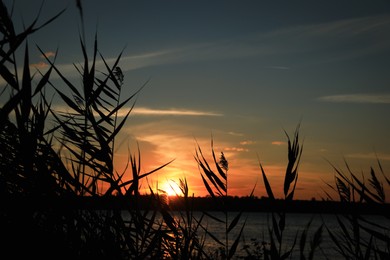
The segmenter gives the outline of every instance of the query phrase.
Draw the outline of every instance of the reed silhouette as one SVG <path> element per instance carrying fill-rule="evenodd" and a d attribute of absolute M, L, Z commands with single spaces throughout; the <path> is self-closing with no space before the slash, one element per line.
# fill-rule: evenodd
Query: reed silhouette
<path fill-rule="evenodd" d="M 203 212 L 212 219 L 224 225 L 225 233 L 225 241 L 221 241 L 204 227 L 204 229 L 208 235 L 212 237 L 221 247 L 220 251 L 215 252 L 217 258 L 227 259 L 231 259 L 234 255 L 237 249 L 245 224 L 245 220 L 242 225 L 239 232 L 232 245 L 229 247 L 229 234 L 238 224 L 242 215 L 243 211 L 240 211 L 229 223 L 229 212 L 228 179 L 228 171 L 229 165 L 222 151 L 218 162 L 213 146 L 213 141 L 212 139 L 211 144 L 213 163 L 218 173 L 214 172 L 205 158 L 199 145 L 196 152 L 195 159 L 201 171 L 201 177 L 206 188 L 210 196 L 214 199 L 215 209 L 220 211 L 224 214 L 224 219 L 212 215 L 206 212 Z M 252 192 L 251 197 L 253 194 L 253 190 Z"/>

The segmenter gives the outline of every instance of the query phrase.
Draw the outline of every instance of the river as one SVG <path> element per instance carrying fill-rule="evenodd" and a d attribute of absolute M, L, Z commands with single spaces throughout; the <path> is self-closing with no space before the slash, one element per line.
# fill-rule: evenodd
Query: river
<path fill-rule="evenodd" d="M 332 214 L 287 213 L 285 227 L 282 240 L 282 252 L 287 252 L 294 244 L 295 238 L 296 241 L 292 255 L 291 259 L 300 259 L 300 239 L 303 231 L 307 229 L 307 238 L 305 245 L 305 256 L 307 257 L 313 235 L 322 224 L 324 224 L 322 232 L 320 247 L 315 250 L 314 259 L 330 259 L 334 260 L 341 259 L 345 259 L 340 253 L 336 251 L 336 246 L 329 235 L 328 230 L 335 234 L 339 234 L 341 230 L 336 215 Z M 243 213 L 236 227 L 230 232 L 228 241 L 229 245 L 233 244 L 242 226 L 245 222 L 244 230 L 239 244 L 237 248 L 236 259 L 243 258 L 249 254 L 243 248 L 245 244 L 249 245 L 249 249 L 253 254 L 255 249 L 254 243 L 259 242 L 270 242 L 269 228 L 272 227 L 272 220 L 271 213 L 259 212 L 250 212 L 248 213 Z M 207 226 L 207 230 L 220 240 L 225 242 L 225 225 L 209 217 L 205 217 L 202 222 L 203 226 Z M 378 230 L 389 237 L 390 221 L 382 216 L 376 215 L 366 215 L 365 218 L 387 228 Z M 206 235 L 205 246 L 210 252 L 214 252 L 220 246 L 208 235 Z M 224 214 L 221 212 L 207 212 L 211 215 L 224 220 Z M 229 212 L 229 224 L 238 213 L 236 212 Z M 362 232 L 359 238 L 369 240 L 367 233 Z M 199 219 L 202 214 L 201 212 L 194 212 L 195 218 Z M 179 217 L 179 211 L 172 214 L 177 218 Z M 199 232 L 199 236 L 205 236 L 205 232 Z M 306 228 L 310 220 L 311 222 L 309 229 Z M 348 222 L 343 219 L 346 224 L 348 229 Z M 275 233 L 274 238 L 276 241 Z"/>

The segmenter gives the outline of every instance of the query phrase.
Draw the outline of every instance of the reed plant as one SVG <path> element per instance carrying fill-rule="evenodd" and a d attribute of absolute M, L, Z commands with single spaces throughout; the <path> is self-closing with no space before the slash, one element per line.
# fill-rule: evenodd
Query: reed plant
<path fill-rule="evenodd" d="M 349 164 L 345 160 L 346 173 L 341 169 L 331 165 L 335 171 L 335 185 L 327 184 L 331 189 L 335 191 L 344 207 L 351 209 L 343 214 L 337 214 L 337 221 L 340 229 L 334 230 L 325 225 L 326 228 L 335 246 L 335 249 L 346 259 L 390 259 L 390 232 L 389 228 L 390 213 L 384 210 L 383 207 L 386 203 L 385 188 L 390 186 L 390 180 L 384 172 L 379 159 L 377 161 L 379 172 L 372 167 L 370 169 L 370 174 L 367 182 L 362 174 L 361 178 L 351 170 Z M 362 213 L 359 208 L 367 206 L 373 209 L 379 209 L 379 212 L 374 213 L 380 218 L 384 218 L 385 221 L 376 221 L 369 217 L 369 212 Z M 328 193 L 326 193 L 329 199 L 335 199 Z"/>
<path fill-rule="evenodd" d="M 155 212 L 150 216 L 140 210 L 137 206 L 140 180 L 148 176 L 166 165 L 146 173 L 141 173 L 140 169 L 141 157 L 129 156 L 129 163 L 132 173 L 132 179 L 128 180 L 124 179 L 125 171 L 118 173 L 114 168 L 115 138 L 126 122 L 134 103 L 122 119 L 117 114 L 131 101 L 142 88 L 122 101 L 120 94 L 123 87 L 124 76 L 119 66 L 120 53 L 114 64 L 109 65 L 98 50 L 97 36 L 94 41 L 91 60 L 87 54 L 87 46 L 84 34 L 80 35 L 80 45 L 84 61 L 82 66 L 74 65 L 81 79 L 81 87 L 71 83 L 50 58 L 46 56 L 44 50 L 37 46 L 49 65 L 47 72 L 38 71 L 34 74 L 30 70 L 28 36 L 55 21 L 65 10 L 60 12 L 41 25 L 37 25 L 39 16 L 19 34 L 15 30 L 11 14 L 1 0 L 0 5 L 2 39 L 0 40 L 1 52 L 0 75 L 7 84 L 1 94 L 9 94 L 9 98 L 0 111 L 0 142 L 2 146 L 0 153 L 0 180 L 2 205 L 1 220 L 2 236 L 5 243 L 4 251 L 7 252 L 17 245 L 21 249 L 11 253 L 16 257 L 21 257 L 25 254 L 31 257 L 40 256 L 74 258 L 108 258 L 125 259 L 161 257 L 167 252 L 162 247 L 165 237 L 165 231 L 155 225 Z M 117 196 L 128 203 L 133 202 L 128 209 L 129 215 L 124 216 L 121 209 L 106 209 L 102 211 L 80 202 L 83 197 L 100 198 Z M 70 110 L 66 112 L 56 111 L 45 93 L 48 87 L 53 88 Z M 57 73 L 67 88 L 67 93 L 50 81 L 53 72 Z M 22 75 L 19 75 L 18 53 L 24 44 L 24 58 L 22 62 Z M 104 64 L 105 72 L 97 73 L 96 64 L 98 56 Z M 80 0 L 76 2 L 83 22 L 83 11 Z M 47 125 L 49 116 L 54 118 L 56 125 L 52 126 Z M 56 152 L 53 147 L 60 147 Z"/>
<path fill-rule="evenodd" d="M 242 216 L 243 212 L 242 210 L 238 212 L 234 218 L 230 221 L 229 214 L 229 202 L 230 198 L 228 192 L 228 171 L 229 167 L 228 162 L 223 152 L 222 151 L 218 161 L 213 146 L 213 140 L 211 140 L 211 149 L 213 164 L 215 166 L 216 172 L 211 167 L 204 155 L 200 146 L 198 145 L 196 150 L 195 159 L 198 165 L 203 183 L 209 194 L 214 200 L 216 210 L 223 213 L 223 218 L 211 214 L 207 212 L 203 212 L 206 216 L 222 225 L 224 229 L 224 240 L 222 240 L 216 236 L 203 225 L 202 226 L 206 232 L 214 241 L 220 245 L 220 250 L 214 251 L 216 259 L 232 259 L 235 254 L 245 226 L 245 219 L 234 240 L 233 244 L 229 245 L 229 236 L 237 226 Z M 253 190 L 252 192 L 251 197 L 253 194 Z"/>
<path fill-rule="evenodd" d="M 287 259 L 293 256 L 293 251 L 296 245 L 299 235 L 298 231 L 291 245 L 285 245 L 283 238 L 286 228 L 288 208 L 293 200 L 298 178 L 298 169 L 302 153 L 303 145 L 300 144 L 299 135 L 300 124 L 299 123 L 294 133 L 292 140 L 285 130 L 285 133 L 287 138 L 288 150 L 288 161 L 285 174 L 283 189 L 283 194 L 284 198 L 281 201 L 281 207 L 277 207 L 274 211 L 271 212 L 271 223 L 268 230 L 270 239 L 269 243 L 264 244 L 263 249 L 264 259 Z M 307 243 L 307 236 L 311 221 L 310 220 L 306 227 L 302 232 L 300 236 L 299 250 L 300 254 L 300 259 L 313 259 L 315 250 L 319 247 L 321 241 L 322 231 L 322 225 L 318 227 L 313 236 L 310 244 L 310 248 L 307 256 L 304 254 L 306 253 L 305 246 Z M 266 192 L 271 204 L 277 204 L 277 199 L 275 196 L 262 164 L 259 163 L 263 179 Z"/>
<path fill-rule="evenodd" d="M 175 185 L 179 188 L 180 192 L 176 194 L 174 200 L 179 209 L 173 209 L 168 206 L 165 208 L 169 209 L 163 214 L 170 215 L 175 221 L 175 227 L 170 230 L 175 230 L 174 237 L 176 238 L 170 244 L 170 259 L 210 259 L 205 245 L 207 233 L 202 230 L 205 214 L 198 216 L 195 213 L 193 203 L 194 199 L 194 195 L 190 196 L 189 193 L 189 187 L 186 178 L 181 178 L 179 183 L 170 184 Z M 176 189 L 172 187 L 174 191 Z M 164 197 L 168 199 L 168 196 Z"/>

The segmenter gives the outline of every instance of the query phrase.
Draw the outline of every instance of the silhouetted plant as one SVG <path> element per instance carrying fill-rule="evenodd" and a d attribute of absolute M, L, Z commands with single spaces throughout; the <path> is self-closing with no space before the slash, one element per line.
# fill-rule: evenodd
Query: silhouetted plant
<path fill-rule="evenodd" d="M 307 257 L 305 255 L 305 248 L 307 244 L 308 232 L 310 228 L 313 219 L 311 219 L 308 223 L 307 225 L 302 232 L 300 239 L 300 259 L 303 260 L 307 259 L 310 260 L 314 259 L 314 255 L 315 251 L 319 248 L 322 241 L 323 225 L 323 224 L 320 225 L 315 232 L 310 242 L 310 248 Z"/>
<path fill-rule="evenodd" d="M 206 235 L 202 235 L 202 224 L 205 215 L 195 216 L 193 205 L 193 195 L 189 197 L 189 187 L 186 178 L 184 178 L 179 180 L 180 184 L 174 183 L 180 190 L 180 192 L 175 194 L 175 197 L 168 197 L 165 191 L 162 191 L 164 196 L 162 197 L 174 201 L 175 205 L 180 207 L 172 210 L 167 204 L 166 208 L 170 208 L 163 214 L 169 214 L 174 220 L 175 226 L 174 241 L 168 244 L 169 250 L 169 259 L 208 259 L 209 255 L 205 250 Z M 172 189 L 176 190 L 171 183 Z"/>
<path fill-rule="evenodd" d="M 290 249 L 286 252 L 282 252 L 283 236 L 285 230 L 286 218 L 286 210 L 283 208 L 271 213 L 272 221 L 272 227 L 269 227 L 270 243 L 270 249 L 265 251 L 265 257 L 271 257 L 271 259 L 285 259 L 290 256 L 295 245 L 296 237 Z M 295 133 L 294 138 L 292 144 L 288 134 L 286 133 L 288 140 L 288 163 L 285 175 L 283 192 L 284 196 L 284 208 L 288 202 L 292 201 L 298 177 L 298 166 L 302 151 L 299 145 L 298 138 L 298 127 Z M 268 180 L 265 172 L 261 163 L 260 162 L 260 166 L 264 182 L 265 187 L 268 197 L 271 201 L 275 201 L 276 199 L 274 195 L 270 184 Z M 293 184 L 293 186 L 290 191 L 290 185 Z"/>
<path fill-rule="evenodd" d="M 264 247 L 264 259 L 286 259 L 291 257 L 299 234 L 297 232 L 291 246 L 287 251 L 283 250 L 282 245 L 284 244 L 283 237 L 286 228 L 287 212 L 287 208 L 293 200 L 298 178 L 298 168 L 302 153 L 302 146 L 299 142 L 299 131 L 300 125 L 298 125 L 295 131 L 293 139 L 286 133 L 288 144 L 288 161 L 285 174 L 283 189 L 284 198 L 281 202 L 281 207 L 279 207 L 274 211 L 271 212 L 271 219 L 272 223 L 269 228 L 270 246 L 269 247 Z M 276 205 L 277 198 L 275 197 L 267 176 L 261 163 L 260 164 L 260 168 L 261 170 L 265 188 L 270 202 Z M 318 246 L 321 239 L 322 230 L 322 226 L 320 226 L 315 233 L 314 237 L 311 244 L 311 249 L 309 253 L 308 259 L 313 259 L 314 251 Z M 301 259 L 305 259 L 304 252 L 304 246 L 306 243 L 308 229 L 310 225 L 308 224 L 306 229 L 301 233 L 300 246 Z"/>
<path fill-rule="evenodd" d="M 2 37 L 0 43 L 1 51 L 0 74 L 6 84 L 1 94 L 5 95 L 8 91 L 9 98 L 0 110 L 0 127 L 2 148 L 0 152 L 1 163 L 2 193 L 21 195 L 22 190 L 26 196 L 45 194 L 57 194 L 63 192 L 56 183 L 55 174 L 64 175 L 64 181 L 72 181 L 65 174 L 61 163 L 52 149 L 51 139 L 45 137 L 45 123 L 48 107 L 43 101 L 41 91 L 47 84 L 51 73 L 50 69 L 38 80 L 34 89 L 33 79 L 35 75 L 30 70 L 28 36 L 36 32 L 56 19 L 63 11 L 59 13 L 41 25 L 37 25 L 39 14 L 30 25 L 26 26 L 22 32 L 16 33 L 11 16 L 3 2 L 0 1 L 0 13 L 1 17 L 0 30 Z M 22 72 L 19 76 L 19 63 L 17 57 L 23 52 Z M 20 50 L 24 43 L 24 51 Z"/>
<path fill-rule="evenodd" d="M 389 227 L 379 222 L 371 220 L 364 214 L 359 211 L 359 206 L 369 206 L 374 209 L 379 208 L 386 203 L 385 194 L 383 184 L 390 186 L 390 180 L 385 174 L 378 158 L 378 168 L 385 183 L 381 182 L 372 166 L 370 170 L 370 176 L 367 183 L 359 178 L 354 174 L 346 161 L 345 162 L 346 167 L 349 177 L 341 170 L 332 165 L 336 173 L 334 186 L 327 184 L 330 188 L 336 191 L 343 206 L 351 209 L 346 213 L 341 215 L 337 215 L 337 221 L 340 228 L 336 232 L 325 225 L 330 236 L 335 245 L 337 251 L 346 259 L 388 259 L 390 256 L 390 246 Z M 382 210 L 380 216 L 388 220 L 390 219 L 390 213 Z M 332 199 L 330 195 L 327 192 L 328 197 Z"/>
<path fill-rule="evenodd" d="M 211 215 L 210 213 L 204 212 L 205 215 L 218 222 L 224 225 L 225 230 L 224 234 L 226 238 L 224 242 L 215 236 L 205 228 L 206 233 L 221 246 L 220 255 L 216 256 L 225 259 L 230 259 L 235 255 L 245 224 L 245 220 L 231 247 L 229 244 L 229 234 L 238 224 L 243 212 L 241 210 L 229 223 L 229 209 L 228 205 L 229 201 L 228 190 L 228 162 L 222 151 L 219 161 L 217 160 L 213 146 L 213 139 L 211 142 L 211 148 L 214 166 L 217 170 L 218 174 L 213 171 L 205 158 L 199 145 L 198 146 L 196 152 L 195 159 L 198 165 L 203 182 L 209 194 L 216 201 L 216 209 L 222 212 L 224 216 L 224 219 Z"/>
<path fill-rule="evenodd" d="M 0 5 L 1 57 L 0 74 L 7 84 L 2 95 L 8 90 L 10 97 L 0 110 L 0 143 L 5 149 L 0 149 L 0 183 L 2 200 L 5 208 L 1 213 L 1 228 L 7 251 L 17 245 L 22 248 L 14 253 L 15 258 L 27 253 L 30 257 L 41 256 L 76 258 L 108 258 L 123 259 L 144 258 L 163 255 L 165 251 L 161 246 L 162 231 L 154 226 L 155 218 L 144 215 L 140 210 L 131 208 L 130 213 L 131 218 L 124 217 L 120 209 L 101 211 L 84 204 L 78 204 L 83 196 L 96 197 L 109 197 L 113 195 L 134 201 L 138 200 L 139 181 L 166 165 L 160 167 L 147 173 L 140 173 L 140 156 L 137 162 L 133 156 L 129 158 L 133 175 L 131 180 L 123 180 L 124 173 L 117 173 L 114 169 L 114 140 L 132 110 L 132 106 L 123 119 L 119 120 L 118 113 L 142 88 L 122 102 L 120 98 L 124 77 L 118 65 L 120 55 L 111 67 L 97 50 L 97 36 L 94 42 L 92 61 L 88 59 L 84 34 L 79 38 L 85 65 L 75 67 L 80 74 L 82 81 L 81 89 L 71 83 L 61 72 L 54 62 L 45 56 L 46 60 L 50 65 L 45 73 L 39 72 L 32 74 L 30 70 L 28 36 L 54 21 L 63 11 L 40 26 L 36 26 L 39 15 L 22 33 L 16 34 L 11 16 L 1 0 Z M 64 113 L 55 111 L 45 93 L 46 87 L 53 87 L 71 111 Z M 71 98 L 52 83 L 50 77 L 53 70 L 57 73 L 71 92 Z M 25 43 L 22 77 L 18 73 L 17 50 Z M 106 70 L 99 77 L 95 66 L 98 52 Z M 48 116 L 53 116 L 59 125 L 50 129 L 46 124 Z M 78 7 L 83 21 L 81 2 L 77 1 Z M 55 142 L 60 143 L 60 150 L 54 151 Z M 104 184 L 108 184 L 107 188 L 103 191 Z M 44 51 L 37 46 L 44 56 Z"/>

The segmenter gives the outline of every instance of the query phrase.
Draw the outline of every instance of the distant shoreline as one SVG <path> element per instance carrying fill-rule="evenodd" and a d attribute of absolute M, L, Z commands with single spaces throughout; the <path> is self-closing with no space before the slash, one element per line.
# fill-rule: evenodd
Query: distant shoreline
<path fill-rule="evenodd" d="M 235 197 L 230 197 L 226 200 L 227 210 L 231 211 L 258 212 L 278 212 L 280 211 L 302 213 L 346 214 L 354 213 L 390 216 L 390 204 L 346 203 L 348 202 L 305 200 L 296 200 L 287 202 L 283 200 L 272 200 L 265 198 Z M 138 204 L 132 198 L 118 197 L 78 197 L 68 198 L 58 197 L 54 198 L 42 197 L 36 198 L 26 197 L 0 198 L 0 209 L 36 210 L 59 209 L 57 210 L 88 209 L 106 210 L 113 209 L 133 209 L 137 208 L 141 210 L 152 210 L 156 208 L 156 204 L 150 195 L 142 195 L 138 197 Z M 225 200 L 221 199 L 215 200 L 209 197 L 195 197 L 189 199 L 188 208 L 193 211 L 209 211 L 222 210 L 224 207 Z M 184 198 L 180 197 L 165 197 L 170 210 L 186 210 Z"/>

